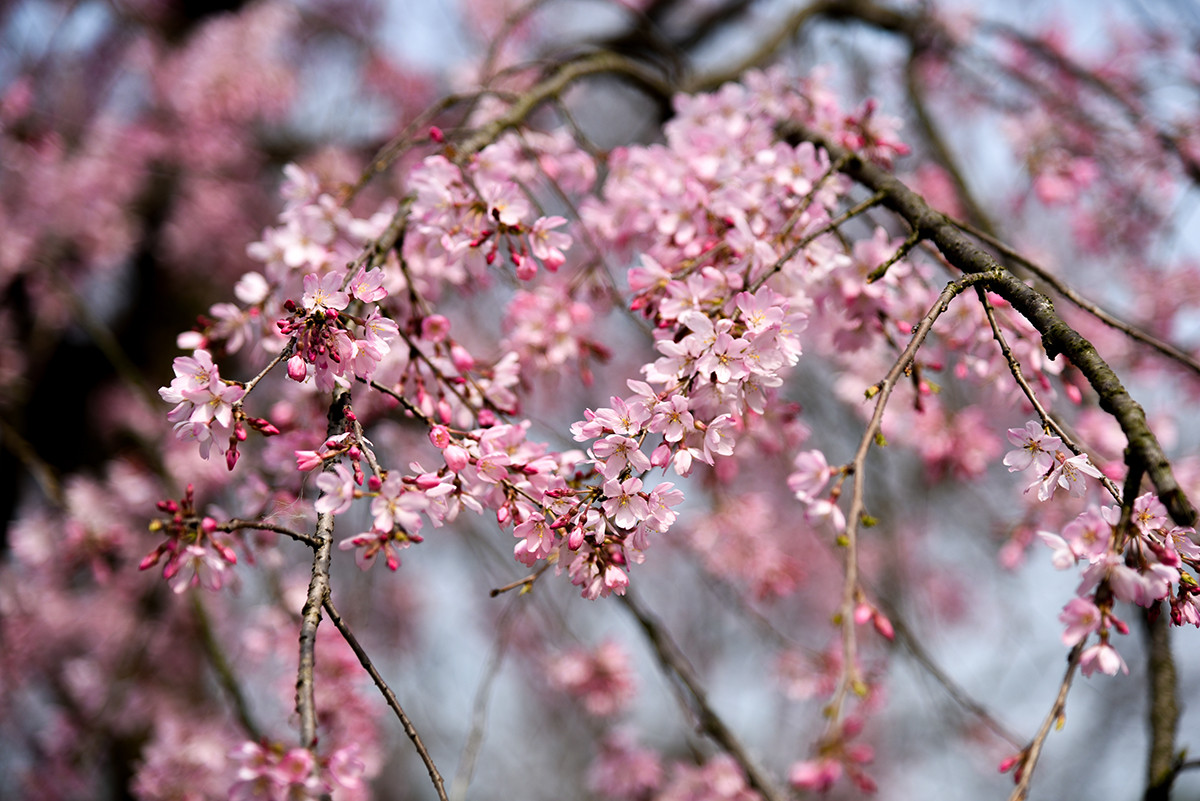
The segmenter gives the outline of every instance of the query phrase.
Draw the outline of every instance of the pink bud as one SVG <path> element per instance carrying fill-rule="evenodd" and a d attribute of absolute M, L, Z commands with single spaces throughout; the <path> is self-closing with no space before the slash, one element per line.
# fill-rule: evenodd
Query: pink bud
<path fill-rule="evenodd" d="M 310 471 L 323 463 L 323 457 L 315 451 L 299 450 L 294 452 L 297 462 L 298 469 L 302 471 Z"/>
<path fill-rule="evenodd" d="M 478 413 L 477 417 L 480 427 L 484 428 L 488 428 L 496 425 L 497 420 L 494 412 L 490 409 L 484 408 Z"/>
<path fill-rule="evenodd" d="M 228 470 L 232 471 L 237 463 L 239 457 L 239 453 L 235 445 L 226 452 L 226 461 Z"/>
<path fill-rule="evenodd" d="M 439 144 L 445 142 L 445 137 L 443 132 L 438 126 L 430 126 L 429 131 L 429 136 L 432 141 Z"/>
<path fill-rule="evenodd" d="M 237 564 L 237 557 L 235 552 L 229 547 L 214 541 L 213 546 L 225 561 L 231 564 Z"/>
<path fill-rule="evenodd" d="M 511 518 L 511 513 L 507 505 L 498 508 L 496 514 L 497 522 L 503 526 Z"/>
<path fill-rule="evenodd" d="M 873 625 L 877 632 L 890 641 L 894 640 L 895 636 L 895 632 L 893 626 L 888 618 L 882 614 L 876 611 L 872 618 Z"/>
<path fill-rule="evenodd" d="M 378 492 L 382 485 L 381 479 L 375 475 L 370 475 L 367 480 L 367 488 L 373 492 Z"/>
<path fill-rule="evenodd" d="M 287 366 L 287 374 L 289 378 L 297 382 L 303 382 L 307 375 L 307 366 L 302 356 L 297 354 L 288 359 Z"/>
<path fill-rule="evenodd" d="M 867 603 L 859 603 L 854 610 L 854 620 L 857 625 L 862 625 L 872 618 L 873 610 Z"/>
<path fill-rule="evenodd" d="M 217 529 L 217 522 L 212 517 L 206 516 L 201 520 L 201 528 L 204 533 L 211 535 Z"/>
<path fill-rule="evenodd" d="M 145 557 L 143 559 L 139 564 L 139 570 L 145 570 L 157 564 L 163 552 L 163 548 L 161 545 Z"/>
<path fill-rule="evenodd" d="M 575 527 L 570 532 L 567 539 L 568 548 L 572 550 L 577 550 L 582 546 L 585 535 L 585 530 L 581 527 Z"/>
<path fill-rule="evenodd" d="M 453 411 L 448 401 L 444 398 L 437 403 L 437 409 L 438 417 L 445 423 L 449 423 L 453 418 Z"/>
<path fill-rule="evenodd" d="M 467 350 L 455 342 L 451 347 L 451 360 L 457 370 L 464 372 L 471 370 L 475 364 L 475 360 Z"/>
<path fill-rule="evenodd" d="M 441 485 L 441 478 L 435 473 L 425 473 L 416 477 L 414 482 L 417 487 L 423 491 L 428 490 Z"/>

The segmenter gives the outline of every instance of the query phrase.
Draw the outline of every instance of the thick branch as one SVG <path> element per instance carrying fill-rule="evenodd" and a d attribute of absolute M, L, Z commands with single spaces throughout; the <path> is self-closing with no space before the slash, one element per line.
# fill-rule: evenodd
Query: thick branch
<path fill-rule="evenodd" d="M 1180 714 L 1177 696 L 1177 677 L 1171 650 L 1167 615 L 1162 613 L 1161 604 L 1159 609 L 1149 610 L 1144 616 L 1144 631 L 1147 644 L 1149 705 L 1148 718 L 1150 740 L 1147 767 L 1147 783 L 1143 801 L 1168 801 L 1177 769 L 1176 748 L 1176 736 Z"/>
<path fill-rule="evenodd" d="M 788 139 L 810 141 L 826 150 L 832 160 L 843 164 L 842 171 L 870 190 L 885 195 L 882 204 L 897 213 L 926 240 L 934 244 L 950 264 L 967 274 L 986 273 L 985 286 L 1005 299 L 1039 331 L 1047 355 L 1053 359 L 1062 353 L 1085 376 L 1099 397 L 1100 406 L 1118 421 L 1127 439 L 1126 462 L 1131 469 L 1143 467 L 1174 520 L 1181 525 L 1192 525 L 1196 518 L 1195 510 L 1176 481 L 1166 456 L 1146 421 L 1143 409 L 1127 392 L 1117 376 L 1088 340 L 1068 325 L 1057 313 L 1050 299 L 1004 270 L 991 254 L 980 247 L 941 213 L 935 211 L 917 194 L 885 170 L 854 155 L 815 132 L 798 125 L 792 125 L 782 132 Z"/>

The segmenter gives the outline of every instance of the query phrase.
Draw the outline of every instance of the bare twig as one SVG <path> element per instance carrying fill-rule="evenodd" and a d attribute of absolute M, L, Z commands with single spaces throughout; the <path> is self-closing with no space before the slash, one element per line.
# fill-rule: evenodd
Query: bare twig
<path fill-rule="evenodd" d="M 216 530 L 228 532 L 244 529 L 251 529 L 271 532 L 283 535 L 314 548 L 318 547 L 319 543 L 314 537 L 306 533 L 295 531 L 279 525 L 261 521 L 245 520 L 235 518 L 218 524 Z"/>
<path fill-rule="evenodd" d="M 1064 712 L 1067 698 L 1084 646 L 1082 641 L 1074 647 L 1068 656 L 1068 666 L 1060 685 L 1055 701 L 1034 738 L 1027 747 L 1017 769 L 1019 771 L 1016 785 L 1008 801 L 1023 801 L 1027 798 L 1033 774 L 1046 739 L 1052 727 L 1057 724 Z"/>
<path fill-rule="evenodd" d="M 378 671 L 369 657 L 326 593 L 321 603 L 332 623 L 336 627 L 368 673 L 390 707 L 399 719 L 406 734 L 413 743 L 427 770 L 440 801 L 447 801 L 443 779 L 419 734 L 401 706 L 393 691 Z"/>
<path fill-rule="evenodd" d="M 857 636 L 854 609 L 861 589 L 858 574 L 857 532 L 864 507 L 864 482 L 866 458 L 881 429 L 883 414 L 892 391 L 905 374 L 937 319 L 944 313 L 953 299 L 971 285 L 985 280 L 985 274 L 975 274 L 948 284 L 915 329 L 909 343 L 883 379 L 868 390 L 868 397 L 875 397 L 875 406 L 849 468 L 852 479 L 851 498 L 841 542 L 845 552 L 841 620 L 843 655 L 841 675 L 830 706 L 831 728 L 841 721 L 841 711 L 848 694 L 856 689 L 860 682 L 857 672 Z"/>
<path fill-rule="evenodd" d="M 621 600 L 640 625 L 664 670 L 681 683 L 690 702 L 687 707 L 695 717 L 699 728 L 722 747 L 742 768 L 751 786 L 768 801 L 784 801 L 785 796 L 749 755 L 745 748 L 712 707 L 694 669 L 661 624 L 627 592 Z"/>

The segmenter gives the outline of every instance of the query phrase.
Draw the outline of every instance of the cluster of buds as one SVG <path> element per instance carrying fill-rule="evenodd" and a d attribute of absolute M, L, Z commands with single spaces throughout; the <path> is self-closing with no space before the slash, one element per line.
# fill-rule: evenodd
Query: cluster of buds
<path fill-rule="evenodd" d="M 183 498 L 177 501 L 172 499 L 158 501 L 157 508 L 169 516 L 153 520 L 149 527 L 151 532 L 164 534 L 167 538 L 140 562 L 139 569 L 145 570 L 155 565 L 166 555 L 163 574 L 177 594 L 192 586 L 199 585 L 211 590 L 220 589 L 229 566 L 237 563 L 237 555 L 219 535 L 218 523 L 211 516 L 200 517 L 195 510 L 194 486 L 189 483 Z"/>

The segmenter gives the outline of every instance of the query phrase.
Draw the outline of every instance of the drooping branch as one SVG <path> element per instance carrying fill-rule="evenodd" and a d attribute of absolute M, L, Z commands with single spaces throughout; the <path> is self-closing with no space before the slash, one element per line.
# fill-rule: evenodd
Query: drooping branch
<path fill-rule="evenodd" d="M 699 728 L 725 750 L 741 767 L 751 786 L 761 794 L 766 801 L 782 801 L 786 797 L 750 756 L 745 747 L 712 707 L 694 669 L 663 627 L 629 592 L 620 598 L 642 629 L 651 645 L 660 664 L 667 674 L 677 680 L 685 691 L 689 709 L 696 717 Z"/>
<path fill-rule="evenodd" d="M 406 734 L 413 743 L 428 772 L 440 801 L 448 801 L 442 777 L 418 732 L 402 708 L 395 694 L 379 672 L 367 654 L 326 593 L 322 605 L 336 627 L 370 676 L 389 706 L 399 719 Z"/>
<path fill-rule="evenodd" d="M 986 273 L 983 286 L 1004 298 L 1040 332 L 1045 350 L 1050 359 L 1062 354 L 1085 376 L 1099 397 L 1100 406 L 1118 421 L 1127 439 L 1126 462 L 1131 470 L 1143 467 L 1175 522 L 1191 526 L 1196 518 L 1195 510 L 1176 480 L 1167 457 L 1147 423 L 1143 409 L 1127 392 L 1116 374 L 1088 340 L 1064 321 L 1048 297 L 1024 283 L 1002 267 L 995 258 L 966 235 L 944 215 L 932 209 L 924 199 L 887 171 L 847 151 L 816 132 L 793 123 L 780 132 L 790 141 L 809 141 L 827 151 L 831 159 L 843 164 L 844 173 L 873 192 L 883 193 L 882 204 L 896 213 L 926 241 L 933 244 L 951 265 L 967 274 Z"/>

